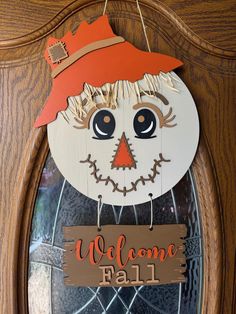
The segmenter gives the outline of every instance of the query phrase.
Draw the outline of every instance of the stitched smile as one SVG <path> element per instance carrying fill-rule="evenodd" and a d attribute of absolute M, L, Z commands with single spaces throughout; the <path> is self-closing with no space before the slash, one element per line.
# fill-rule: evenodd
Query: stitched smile
<path fill-rule="evenodd" d="M 152 168 L 150 169 L 151 173 L 147 175 L 147 177 L 140 176 L 135 182 L 131 182 L 131 186 L 128 190 L 125 186 L 122 188 L 119 187 L 118 183 L 114 183 L 116 182 L 108 176 L 105 178 L 102 177 L 102 174 L 99 174 L 100 169 L 98 169 L 96 164 L 96 160 L 91 161 L 91 154 L 89 154 L 86 160 L 81 160 L 80 163 L 87 163 L 89 164 L 89 168 L 92 168 L 91 176 L 92 175 L 98 184 L 100 182 L 105 182 L 105 185 L 111 184 L 113 188 L 112 192 L 118 192 L 123 193 L 123 196 L 126 196 L 126 194 L 133 191 L 137 191 L 137 187 L 140 183 L 144 185 L 149 181 L 153 183 L 156 177 L 156 176 L 161 173 L 156 169 L 160 168 L 163 162 L 170 162 L 170 160 L 166 159 L 165 160 L 163 156 L 160 152 L 159 156 L 159 160 L 154 159 L 154 163 Z"/>

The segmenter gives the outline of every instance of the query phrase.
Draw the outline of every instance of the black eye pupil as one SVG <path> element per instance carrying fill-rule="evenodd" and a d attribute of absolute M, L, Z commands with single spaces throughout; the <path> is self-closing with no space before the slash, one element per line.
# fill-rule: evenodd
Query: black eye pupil
<path fill-rule="evenodd" d="M 151 110 L 147 109 L 140 109 L 142 110 L 138 111 L 134 118 L 133 123 L 134 130 L 137 138 L 140 138 L 145 139 L 154 137 L 153 136 L 153 134 L 156 128 L 156 118 L 154 114 Z"/>
<path fill-rule="evenodd" d="M 93 129 L 96 136 L 95 138 L 98 139 L 108 139 L 112 138 L 112 135 L 115 129 L 115 121 L 114 117 L 110 111 L 106 110 L 101 110 L 97 112 L 93 120 Z"/>

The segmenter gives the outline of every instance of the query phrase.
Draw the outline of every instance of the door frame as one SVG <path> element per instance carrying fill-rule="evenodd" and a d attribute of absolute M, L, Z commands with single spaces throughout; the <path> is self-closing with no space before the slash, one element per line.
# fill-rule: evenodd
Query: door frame
<path fill-rule="evenodd" d="M 28 248 L 30 229 L 35 199 L 42 171 L 48 152 L 48 146 L 46 136 L 46 131 L 44 127 L 38 130 L 31 129 L 31 133 L 24 135 L 28 140 L 23 153 L 14 191 L 12 188 L 12 198 L 9 218 L 7 222 L 8 226 L 7 237 L 10 244 L 3 247 L 5 253 L 0 256 L 1 265 L 3 265 L 7 254 L 12 254 L 4 267 L 4 280 L 9 299 L 4 301 L 5 308 L 9 307 L 9 312 L 27 313 Z M 200 208 L 200 213 L 203 231 L 203 278 L 202 313 L 220 313 L 223 308 L 225 267 L 226 267 L 224 229 L 229 223 L 225 223 L 223 217 L 223 209 L 229 212 L 230 205 L 220 199 L 221 191 L 228 189 L 226 184 L 220 190 L 219 173 L 223 171 L 216 153 L 212 148 L 211 142 L 213 139 L 211 135 L 201 133 L 201 139 L 197 154 L 192 167 L 197 189 Z M 187 51 L 191 46 L 193 63 L 200 65 L 199 54 L 204 55 L 204 59 L 208 64 L 208 68 L 215 70 L 222 65 L 222 72 L 233 73 L 232 63 L 236 58 L 236 53 L 231 51 L 218 48 L 205 41 L 192 32 L 180 18 L 162 2 L 157 0 L 139 0 L 145 21 L 145 10 L 152 10 L 160 19 L 160 33 L 167 19 L 172 27 L 177 29 L 183 51 Z M 11 57 L 18 58 L 17 47 L 24 47 L 26 52 L 27 44 L 35 49 L 34 44 L 38 41 L 43 40 L 63 23 L 83 9 L 95 6 L 101 8 L 105 5 L 103 0 L 82 0 L 73 2 L 67 6 L 49 23 L 39 30 L 22 37 L 0 43 L 0 49 L 11 49 Z M 125 2 L 134 7 L 135 3 L 131 0 L 121 1 L 109 0 L 108 12 L 115 16 L 118 2 L 125 6 Z M 165 39 L 171 41 L 174 46 L 178 42 L 174 37 L 176 33 L 167 27 L 167 32 L 162 34 Z M 204 109 L 200 108 L 200 119 L 204 128 L 208 129 L 207 120 L 203 114 Z M 130 18 L 138 19 L 136 14 L 128 12 Z M 225 143 L 221 140 L 222 149 L 228 149 Z M 235 206 L 235 196 L 230 203 Z M 232 175 L 227 168 L 228 176 Z M 230 109 L 234 108 L 232 101 Z M 151 20 L 148 26 L 152 25 Z"/>

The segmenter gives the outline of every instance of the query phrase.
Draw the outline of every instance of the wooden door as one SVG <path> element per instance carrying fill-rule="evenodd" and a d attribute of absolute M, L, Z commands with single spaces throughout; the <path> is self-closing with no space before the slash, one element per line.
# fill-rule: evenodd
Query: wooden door
<path fill-rule="evenodd" d="M 158 51 L 175 56 L 184 62 L 184 67 L 177 72 L 189 88 L 196 102 L 200 118 L 201 128 L 201 138 L 199 148 L 193 166 L 194 177 L 200 209 L 203 244 L 203 279 L 201 307 L 203 313 L 235 313 L 236 273 L 236 199 L 235 186 L 236 164 L 236 111 L 235 107 L 236 41 L 236 10 L 234 1 L 201 2 L 168 0 L 164 1 L 139 0 L 152 51 Z M 27 313 L 27 295 L 28 249 L 33 208 L 42 171 L 48 152 L 48 148 L 45 128 L 34 129 L 33 124 L 51 88 L 51 81 L 49 68 L 43 57 L 46 40 L 49 34 L 59 38 L 70 29 L 75 30 L 82 20 L 93 21 L 103 12 L 104 1 L 71 0 L 51 1 L 34 1 L 10 2 L 3 0 L 0 4 L 0 88 L 1 172 L 0 195 L 1 202 L 0 213 L 0 313 Z M 114 31 L 142 49 L 147 49 L 135 0 L 109 0 L 107 10 Z"/>

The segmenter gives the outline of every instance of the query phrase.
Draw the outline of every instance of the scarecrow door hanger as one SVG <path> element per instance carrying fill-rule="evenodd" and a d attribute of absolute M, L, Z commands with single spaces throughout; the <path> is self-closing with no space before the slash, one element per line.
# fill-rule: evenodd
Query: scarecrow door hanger
<path fill-rule="evenodd" d="M 84 21 L 73 36 L 70 32 L 60 39 L 50 38 L 44 57 L 51 66 L 53 82 L 52 90 L 40 115 L 35 124 L 36 128 L 47 124 L 49 146 L 57 167 L 72 186 L 88 197 L 101 202 L 114 205 L 134 205 L 151 201 L 169 191 L 183 176 L 189 168 L 196 152 L 199 135 L 199 123 L 196 108 L 191 95 L 184 83 L 172 70 L 183 65 L 181 61 L 164 54 L 141 51 L 121 37 L 114 34 L 109 24 L 108 18 L 105 14 L 90 24 Z M 160 284 L 175 281 L 183 282 L 183 276 L 162 277 L 164 269 L 182 274 L 185 270 L 183 238 L 186 234 L 186 228 L 182 225 L 154 227 L 150 236 L 148 226 L 137 227 L 123 226 L 104 227 L 99 231 L 94 227 L 78 227 L 65 230 L 65 238 L 71 242 L 65 245 L 68 250 L 66 254 L 66 272 L 71 274 L 66 284 L 87 285 L 99 285 L 107 280 L 108 284 L 117 285 L 137 285 L 138 279 L 129 279 L 128 275 L 134 270 L 145 268 L 145 278 L 138 278 L 145 284 L 150 284 L 150 280 Z M 73 281 L 78 265 L 88 272 L 101 274 L 90 280 L 81 279 L 83 272 Z M 128 259 L 127 266 L 120 267 L 118 256 L 122 252 Z M 132 240 L 137 233 L 140 238 L 140 246 Z M 157 280 L 154 267 L 158 259 L 159 264 Z M 118 271 L 125 271 L 126 275 L 122 272 L 116 278 Z M 120 236 L 123 240 L 122 246 L 119 241 Z M 162 254 L 163 261 L 159 260 Z M 148 275 L 147 268 L 151 271 Z"/>

